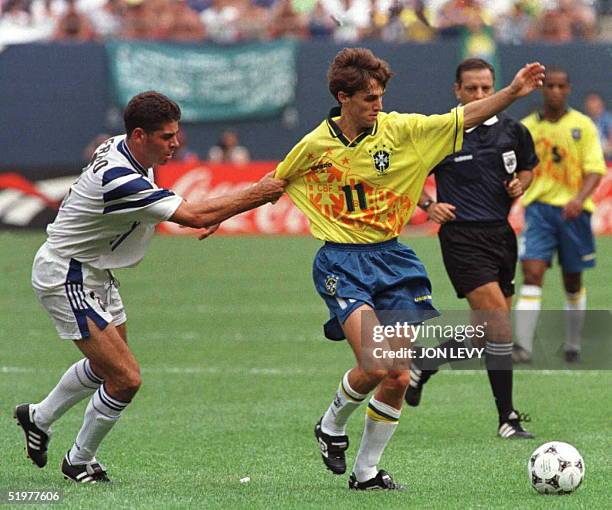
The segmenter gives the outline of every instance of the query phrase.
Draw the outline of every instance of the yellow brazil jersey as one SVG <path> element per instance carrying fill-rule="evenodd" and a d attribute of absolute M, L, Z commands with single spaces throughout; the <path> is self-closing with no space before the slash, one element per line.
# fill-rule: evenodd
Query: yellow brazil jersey
<path fill-rule="evenodd" d="M 448 155 L 461 149 L 463 140 L 463 108 L 459 107 L 446 114 L 426 116 L 417 114 L 379 113 L 375 125 L 351 141 L 347 140 L 335 122 L 340 114 L 340 108 L 333 108 L 328 118 L 300 141 L 277 167 L 275 177 L 289 179 L 287 192 L 296 205 L 309 218 L 312 235 L 318 239 L 341 243 L 371 243 L 384 241 L 398 236 L 405 223 L 409 220 L 422 192 L 425 179 L 432 168 Z"/>
<path fill-rule="evenodd" d="M 582 186 L 583 176 L 588 173 L 605 174 L 606 170 L 603 153 L 594 123 L 585 115 L 570 108 L 556 123 L 543 119 L 540 113 L 534 113 L 523 119 L 523 123 L 529 130 L 534 141 L 539 163 L 534 169 L 533 181 L 520 202 L 525 206 L 536 201 L 556 206 L 563 207 L 576 196 Z M 584 209 L 590 212 L 594 210 L 593 200 L 589 197 L 584 204 Z"/>

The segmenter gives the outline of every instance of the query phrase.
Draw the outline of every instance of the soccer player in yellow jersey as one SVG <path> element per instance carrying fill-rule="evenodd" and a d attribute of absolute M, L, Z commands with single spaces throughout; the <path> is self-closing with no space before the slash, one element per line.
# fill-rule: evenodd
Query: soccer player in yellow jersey
<path fill-rule="evenodd" d="M 313 275 L 316 289 L 329 307 L 331 319 L 324 327 L 327 338 L 348 339 L 358 364 L 344 375 L 333 401 L 314 429 L 326 467 L 337 475 L 346 472 L 345 450 L 349 447 L 345 429 L 349 417 L 374 389 L 368 405 L 364 433 L 349 482 L 350 489 L 403 489 L 387 473 L 376 466 L 397 425 L 409 376 L 408 369 L 373 369 L 363 364 L 363 341 L 372 340 L 371 331 L 362 322 L 362 314 L 370 316 L 384 310 L 414 310 L 433 317 L 437 313 L 431 302 L 431 286 L 424 267 L 411 249 L 397 242 L 397 237 L 414 210 L 429 171 L 446 156 L 461 148 L 464 130 L 476 126 L 511 104 L 514 100 L 531 92 L 542 84 L 544 67 L 537 63 L 528 64 L 519 71 L 510 85 L 489 97 L 455 109 L 446 114 L 429 116 L 382 112 L 382 100 L 391 72 L 388 64 L 364 48 L 347 48 L 337 54 L 328 72 L 329 90 L 340 106 L 331 110 L 329 117 L 300 141 L 277 167 L 276 177 L 289 180 L 287 193 L 309 219 L 313 236 L 326 242 L 314 260 Z"/>
<path fill-rule="evenodd" d="M 602 148 L 599 141 L 596 126 L 586 115 L 568 107 L 567 102 L 571 89 L 568 73 L 559 67 L 547 71 L 543 91 L 543 110 L 527 117 L 522 121 L 532 134 L 540 163 L 534 168 L 534 180 L 521 201 L 526 208 L 525 217 L 526 223 L 521 242 L 520 255 L 524 279 L 516 309 L 529 312 L 521 314 L 516 330 L 515 361 L 530 361 L 541 300 L 544 273 L 551 265 L 554 252 L 558 253 L 566 295 L 566 323 L 565 360 L 570 363 L 579 361 L 582 328 L 586 306 L 586 291 L 582 284 L 582 270 L 595 266 L 595 244 L 590 222 L 594 206 L 591 197 L 606 170 Z"/>

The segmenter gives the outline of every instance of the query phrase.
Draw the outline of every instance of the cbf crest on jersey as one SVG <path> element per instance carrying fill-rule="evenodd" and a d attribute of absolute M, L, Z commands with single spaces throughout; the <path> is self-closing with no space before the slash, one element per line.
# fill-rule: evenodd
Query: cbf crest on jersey
<path fill-rule="evenodd" d="M 338 277 L 334 275 L 328 275 L 326 278 L 325 284 L 325 288 L 327 292 L 330 296 L 334 296 L 336 294 L 338 279 Z"/>
<path fill-rule="evenodd" d="M 517 159 L 516 154 L 514 150 L 506 152 L 505 151 L 502 155 L 503 160 L 505 169 L 506 169 L 507 173 L 511 174 L 515 172 L 517 168 Z"/>
<path fill-rule="evenodd" d="M 368 151 L 372 158 L 375 170 L 378 175 L 385 175 L 390 165 L 390 161 L 392 149 L 383 144 L 382 147 L 377 145 L 370 149 Z"/>
<path fill-rule="evenodd" d="M 577 141 L 581 139 L 581 129 L 579 128 L 575 128 L 571 130 L 572 138 Z"/>

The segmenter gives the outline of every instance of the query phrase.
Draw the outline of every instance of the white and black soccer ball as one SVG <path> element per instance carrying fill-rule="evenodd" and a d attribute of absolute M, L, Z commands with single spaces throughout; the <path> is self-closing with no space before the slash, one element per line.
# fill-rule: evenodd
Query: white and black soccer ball
<path fill-rule="evenodd" d="M 576 448 L 566 442 L 554 441 L 539 446 L 532 454 L 528 462 L 528 471 L 531 484 L 536 491 L 543 494 L 569 494 L 579 487 L 584 477 L 585 465 L 583 458 Z"/>

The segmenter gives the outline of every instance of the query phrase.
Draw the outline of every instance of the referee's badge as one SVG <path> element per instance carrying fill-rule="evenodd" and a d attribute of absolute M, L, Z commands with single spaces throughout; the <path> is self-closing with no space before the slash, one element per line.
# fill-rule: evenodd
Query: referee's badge
<path fill-rule="evenodd" d="M 325 284 L 325 288 L 327 292 L 330 296 L 334 296 L 336 293 L 337 287 L 338 277 L 334 275 L 328 275 L 326 278 Z"/>
<path fill-rule="evenodd" d="M 516 155 L 514 150 L 503 153 L 502 156 L 505 168 L 508 174 L 511 174 L 515 172 L 517 168 L 517 160 Z"/>

